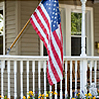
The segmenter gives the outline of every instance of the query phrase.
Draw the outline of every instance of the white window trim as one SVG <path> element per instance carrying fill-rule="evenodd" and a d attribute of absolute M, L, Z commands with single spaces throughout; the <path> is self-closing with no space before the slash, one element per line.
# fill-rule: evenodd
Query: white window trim
<path fill-rule="evenodd" d="M 58 5 L 61 6 L 59 7 L 65 10 L 65 14 L 64 14 L 66 18 L 66 20 L 64 20 L 64 21 L 66 25 L 66 27 L 64 31 L 66 31 L 63 33 L 66 33 L 65 37 L 66 35 L 65 39 L 66 37 L 66 43 L 65 41 L 66 47 L 65 45 L 66 49 L 65 47 L 66 51 L 65 54 L 66 52 L 66 56 L 71 56 L 71 12 L 75 12 L 73 11 L 79 12 L 77 11 L 81 12 L 82 7 L 81 6 L 69 5 L 63 4 Z M 86 11 L 90 11 L 90 15 L 92 16 L 90 18 L 91 22 L 90 23 L 91 27 L 90 25 L 91 29 L 90 27 L 91 31 L 90 29 L 91 33 L 90 36 L 91 34 L 91 39 L 90 37 L 91 41 L 90 39 L 91 43 L 91 48 L 88 48 L 88 46 L 87 46 L 88 50 L 87 48 L 87 51 L 91 49 L 92 50 L 90 52 L 92 57 L 94 54 L 94 37 L 93 34 L 94 34 L 93 30 L 94 32 L 93 27 L 93 8 L 91 7 L 86 7 Z M 87 45 L 89 44 L 89 42 L 87 42 Z"/>
<path fill-rule="evenodd" d="M 0 10 L 3 10 L 3 23 L 4 21 L 3 28 L 3 55 L 5 55 L 5 2 L 3 1 L 4 2 L 0 2 Z"/>
<path fill-rule="evenodd" d="M 69 5 L 63 4 L 59 4 L 60 9 L 64 9 L 65 11 L 65 18 L 67 18 L 63 21 L 65 22 L 64 25 L 66 25 L 66 28 L 64 28 L 64 33 L 66 33 L 65 36 L 65 44 L 67 45 L 63 46 L 66 48 L 64 48 L 65 50 L 64 54 L 65 53 L 64 55 L 69 56 L 71 56 L 71 12 L 74 11 L 78 11 L 76 12 L 80 11 L 81 12 L 82 7 L 81 6 Z M 94 54 L 94 35 L 93 20 L 93 8 L 91 7 L 86 7 L 86 12 L 87 10 L 90 11 L 91 19 L 90 18 L 91 22 L 90 21 L 91 25 L 90 23 L 91 27 L 91 30 L 90 28 L 91 34 L 90 33 L 91 37 L 90 39 L 92 40 L 90 40 L 91 42 L 91 48 L 87 49 L 87 50 L 91 49 L 91 56 L 95 55 Z M 42 57 L 44 52 L 42 51 L 44 50 L 43 47 L 43 43 L 40 39 L 40 54 Z M 88 43 L 87 44 L 88 46 Z"/>

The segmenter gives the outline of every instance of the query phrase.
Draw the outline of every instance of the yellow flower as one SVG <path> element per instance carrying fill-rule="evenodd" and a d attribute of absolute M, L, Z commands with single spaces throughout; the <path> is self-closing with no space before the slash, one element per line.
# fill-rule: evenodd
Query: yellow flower
<path fill-rule="evenodd" d="M 52 93 L 54 92 L 49 92 Z"/>
<path fill-rule="evenodd" d="M 40 97 L 41 96 L 37 97 L 40 98 Z"/>
<path fill-rule="evenodd" d="M 99 94 L 99 89 L 98 92 Z"/>
<path fill-rule="evenodd" d="M 90 96 L 92 96 L 92 94 L 90 93 L 87 94 Z"/>
<path fill-rule="evenodd" d="M 87 94 L 84 95 L 87 96 Z"/>
<path fill-rule="evenodd" d="M 0 95 L 0 96 L 2 99 L 3 97 Z"/>
<path fill-rule="evenodd" d="M 41 94 L 38 95 L 41 96 Z"/>
<path fill-rule="evenodd" d="M 29 94 L 33 94 L 33 92 L 31 91 L 29 91 Z"/>
<path fill-rule="evenodd" d="M 28 99 L 31 97 L 29 95 Z"/>
<path fill-rule="evenodd" d="M 80 95 L 80 93 L 77 94 Z"/>
<path fill-rule="evenodd" d="M 54 95 L 57 95 L 56 91 L 55 93 L 54 91 Z"/>
<path fill-rule="evenodd" d="M 76 98 L 71 98 L 74 99 Z"/>
<path fill-rule="evenodd" d="M 31 95 L 34 96 L 33 92 Z"/>
<path fill-rule="evenodd" d="M 42 97 L 44 97 L 44 94 L 42 94 Z"/>
<path fill-rule="evenodd" d="M 93 99 L 96 99 L 96 97 L 93 97 Z"/>
<path fill-rule="evenodd" d="M 44 99 L 42 96 L 41 99 Z"/>
<path fill-rule="evenodd" d="M 26 99 L 25 95 L 24 97 L 23 95 L 23 99 Z"/>
<path fill-rule="evenodd" d="M 48 97 L 49 95 L 47 93 L 45 97 Z"/>

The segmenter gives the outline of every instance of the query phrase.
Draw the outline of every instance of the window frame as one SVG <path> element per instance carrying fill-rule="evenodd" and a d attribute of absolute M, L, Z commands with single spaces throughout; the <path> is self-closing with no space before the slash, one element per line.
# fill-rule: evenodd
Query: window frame
<path fill-rule="evenodd" d="M 66 25 L 63 31 L 64 31 L 63 36 L 63 40 L 65 38 L 66 39 L 63 46 L 64 46 L 65 52 L 63 53 L 67 53 L 64 55 L 69 56 L 71 56 L 71 36 L 72 38 L 71 31 L 71 12 L 81 12 L 82 11 L 82 7 L 81 6 L 69 5 L 64 4 L 60 4 L 60 9 L 64 9 L 64 13 L 63 13 L 65 17 L 65 20 L 64 18 L 63 23 L 64 21 Z M 87 26 L 86 32 L 89 33 L 86 35 L 91 37 L 88 38 L 87 43 L 87 55 L 89 56 L 93 56 L 94 54 L 94 42 L 93 33 L 94 35 L 93 28 L 93 8 L 91 7 L 86 7 L 86 13 L 89 12 L 91 13 L 89 13 L 88 13 L 87 17 L 89 17 L 89 14 L 90 14 L 90 27 Z M 89 20 L 85 20 L 88 22 L 89 24 Z M 62 23 L 62 18 L 61 17 L 61 21 Z M 89 46 L 91 45 L 91 47 Z M 89 30 L 90 28 L 90 31 Z M 90 32 L 90 35 L 89 34 Z M 91 41 L 91 44 L 90 43 Z"/>
<path fill-rule="evenodd" d="M 3 55 L 5 55 L 5 1 L 1 1 L 3 2 L 0 2 L 0 10 L 3 10 L 3 23 L 4 21 L 3 26 L 3 35 L 2 33 L 3 37 Z"/>
<path fill-rule="evenodd" d="M 63 12 L 64 16 L 62 17 L 61 18 L 61 24 L 63 21 L 64 26 L 62 27 L 63 29 L 62 28 L 63 34 L 63 46 L 64 50 L 63 48 L 64 54 L 64 56 L 71 56 L 71 12 L 77 12 L 75 11 L 80 12 L 82 11 L 82 7 L 80 6 L 71 5 L 63 4 L 59 4 L 60 10 L 65 10 Z M 93 56 L 94 54 L 94 36 L 92 35 L 94 35 L 93 20 L 93 8 L 91 7 L 86 7 L 86 11 L 89 11 L 90 12 L 90 28 L 91 26 L 90 30 L 90 32 L 87 28 L 88 36 L 90 35 L 90 40 L 91 42 L 90 41 L 91 45 L 91 48 L 89 48 L 90 46 L 88 39 L 89 41 L 89 39 L 88 37 L 87 44 L 87 55 L 89 56 Z M 40 39 L 40 56 L 43 56 L 44 54 L 43 49 L 44 51 L 43 43 Z M 89 17 L 89 14 L 86 16 Z M 64 20 L 62 20 L 63 17 Z M 91 32 L 91 34 L 88 33 Z M 89 20 L 87 20 L 88 21 L 89 23 Z"/>

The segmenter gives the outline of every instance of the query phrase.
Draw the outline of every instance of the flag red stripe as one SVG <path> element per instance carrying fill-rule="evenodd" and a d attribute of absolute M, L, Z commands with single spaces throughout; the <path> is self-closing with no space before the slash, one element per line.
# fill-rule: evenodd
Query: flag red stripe
<path fill-rule="evenodd" d="M 50 86 L 51 85 L 55 84 L 55 83 L 60 81 L 61 79 L 62 81 L 63 75 L 63 48 L 63 41 L 62 36 L 61 25 L 61 23 L 57 29 L 57 27 L 55 24 L 56 28 L 54 28 L 54 23 L 57 22 L 58 22 L 57 19 L 60 23 L 60 14 L 59 17 L 58 16 L 56 21 L 56 18 L 55 17 L 52 19 L 51 19 L 54 14 L 56 17 L 56 14 L 59 14 L 59 11 L 55 12 L 54 11 L 54 10 L 49 11 L 51 10 L 45 8 L 48 6 L 45 5 L 46 1 L 45 2 L 41 2 L 33 14 L 30 19 L 31 24 L 32 24 L 34 29 L 37 33 L 42 41 L 43 41 L 45 46 L 47 50 L 48 56 L 48 60 L 47 64 L 48 62 L 47 71 L 47 75 Z M 50 9 L 52 9 L 55 7 L 51 6 L 54 7 Z M 54 8 L 56 9 L 59 7 Z M 53 13 L 53 15 L 52 15 L 51 13 Z M 54 33 L 53 31 L 54 29 Z M 49 0 L 48 1 L 49 3 Z M 52 4 L 53 6 L 53 3 Z M 50 11 L 50 14 L 49 12 Z"/>
<path fill-rule="evenodd" d="M 49 22 L 47 18 L 42 10 L 40 6 L 37 7 L 37 8 L 42 16 L 47 25 L 49 29 L 49 32 L 51 32 L 51 30 Z"/>
<path fill-rule="evenodd" d="M 51 39 L 51 49 L 53 53 L 54 57 L 57 62 L 58 65 L 62 73 L 63 70 L 62 65 L 62 64 L 58 55 L 56 52 L 55 48 L 53 44 L 53 41 Z"/>
<path fill-rule="evenodd" d="M 47 77 L 50 85 L 54 85 L 53 84 L 52 80 L 49 73 L 48 65 L 47 67 Z"/>
<path fill-rule="evenodd" d="M 60 49 L 61 52 L 61 46 L 62 48 L 61 42 L 55 30 L 53 33 L 53 37 L 54 36 L 56 43 L 57 41 L 57 44 Z"/>
<path fill-rule="evenodd" d="M 46 29 L 39 18 L 36 12 L 34 12 L 34 14 L 35 18 L 42 29 L 45 34 L 48 40 L 48 34 Z"/>
<path fill-rule="evenodd" d="M 54 75 L 57 82 L 61 81 L 60 80 L 60 79 L 57 72 L 55 67 L 54 66 L 52 61 L 53 61 L 50 55 L 49 56 L 49 60 L 51 69 Z"/>
<path fill-rule="evenodd" d="M 53 33 L 53 35 L 55 39 L 55 41 L 56 41 L 61 53 L 61 58 L 63 62 L 63 52 L 62 47 L 62 43 L 59 38 L 55 30 Z"/>
<path fill-rule="evenodd" d="M 60 22 L 60 27 L 61 39 L 61 46 L 62 44 L 61 49 L 61 57 L 63 63 L 63 40 L 61 27 L 61 23 Z"/>
<path fill-rule="evenodd" d="M 34 29 L 37 33 L 42 41 L 43 41 L 46 48 L 48 49 L 47 44 L 45 41 L 44 37 L 42 35 L 36 26 L 33 20 L 32 19 L 31 17 L 30 20 L 30 21 Z"/>

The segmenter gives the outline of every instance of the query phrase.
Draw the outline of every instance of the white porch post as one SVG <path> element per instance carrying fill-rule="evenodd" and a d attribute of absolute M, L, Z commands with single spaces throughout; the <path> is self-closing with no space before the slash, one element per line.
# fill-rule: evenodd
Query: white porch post
<path fill-rule="evenodd" d="M 81 55 L 79 56 L 83 57 L 87 56 L 85 52 L 85 5 L 87 0 L 81 0 L 82 4 L 82 31 L 81 44 Z M 80 67 L 81 65 L 80 69 L 81 73 L 80 77 L 81 76 L 80 82 L 81 82 L 80 87 L 81 89 L 80 90 L 81 94 L 83 90 L 85 94 L 86 92 L 86 87 L 85 87 L 87 83 L 87 75 L 86 77 L 87 69 L 87 60 L 82 60 L 84 61 L 81 61 Z"/>
<path fill-rule="evenodd" d="M 81 0 L 82 4 L 82 32 L 81 45 L 81 56 L 86 56 L 85 51 L 85 4 L 87 0 Z"/>

